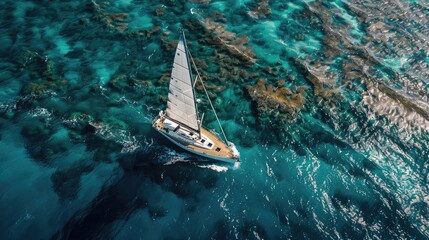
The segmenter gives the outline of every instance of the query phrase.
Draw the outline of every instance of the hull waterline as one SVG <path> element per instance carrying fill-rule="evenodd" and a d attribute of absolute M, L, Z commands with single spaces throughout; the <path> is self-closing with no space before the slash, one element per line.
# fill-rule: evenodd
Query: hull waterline
<path fill-rule="evenodd" d="M 233 164 L 239 162 L 240 162 L 238 157 L 234 157 L 230 149 L 228 149 L 228 155 L 223 155 L 216 153 L 218 155 L 212 154 L 211 150 L 203 149 L 190 142 L 185 143 L 187 144 L 186 146 L 180 142 L 184 142 L 184 139 L 178 140 L 174 137 L 170 135 L 160 126 L 164 123 L 159 118 L 154 121 L 153 126 L 160 134 L 179 147 L 189 152 L 202 157 L 212 160 L 216 161 L 220 161 Z M 206 135 L 203 135 L 208 142 L 209 140 Z M 209 136 L 211 137 L 210 141 L 213 140 L 214 136 Z M 226 149 L 228 148 L 226 145 L 222 146 Z M 210 135 L 209 133 L 205 132 L 205 134 Z M 216 143 L 213 148 L 217 146 Z M 218 140 L 214 140 L 217 142 Z"/>

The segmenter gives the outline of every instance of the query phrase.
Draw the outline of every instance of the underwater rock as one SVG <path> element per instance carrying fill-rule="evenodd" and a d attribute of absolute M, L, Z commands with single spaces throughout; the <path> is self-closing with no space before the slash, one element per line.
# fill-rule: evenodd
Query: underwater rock
<path fill-rule="evenodd" d="M 91 126 L 89 122 L 94 120 L 94 118 L 90 115 L 85 113 L 79 112 L 73 112 L 69 117 L 64 120 L 63 121 L 64 126 L 66 126 L 69 130 L 68 135 L 70 139 L 74 142 L 78 143 L 82 143 L 85 142 L 85 137 L 89 135 L 90 134 L 94 134 L 96 130 L 95 127 Z"/>
<path fill-rule="evenodd" d="M 35 63 L 42 65 L 42 66 L 45 65 L 45 60 L 41 55 L 40 57 L 39 53 L 28 50 L 23 50 L 17 54 L 16 61 L 18 65 L 18 69 L 22 68 L 26 68 L 29 65 Z"/>
<path fill-rule="evenodd" d="M 246 86 L 247 93 L 248 93 L 252 100 L 256 103 L 258 116 L 260 118 L 265 118 L 269 116 L 276 118 L 281 119 L 281 121 L 290 121 L 296 118 L 298 112 L 304 107 L 305 101 L 304 92 L 298 93 L 293 94 L 289 88 L 283 87 L 274 87 L 270 84 L 266 84 L 266 79 L 260 79 L 255 85 L 251 86 Z"/>
<path fill-rule="evenodd" d="M 108 163 L 114 162 L 117 158 L 119 154 L 121 151 L 122 147 L 119 143 L 115 142 L 112 140 L 107 140 L 100 139 L 96 137 L 90 137 L 89 139 L 90 143 L 89 144 L 91 149 L 95 150 L 93 158 L 94 161 Z"/>
<path fill-rule="evenodd" d="M 262 69 L 264 70 L 263 71 L 268 74 L 274 76 L 278 75 L 274 72 L 275 70 L 275 69 L 271 67 L 266 67 Z"/>
<path fill-rule="evenodd" d="M 228 54 L 233 56 L 237 58 L 244 63 L 249 64 L 253 64 L 256 60 L 256 55 L 253 51 L 252 47 L 246 46 L 249 40 L 246 35 L 237 36 L 237 34 L 233 32 L 227 31 L 227 27 L 225 24 L 217 22 L 211 18 L 205 18 L 203 22 L 197 21 L 189 21 L 185 22 L 186 27 L 190 29 L 200 29 L 204 30 L 204 41 L 221 49 L 228 52 Z"/>
<path fill-rule="evenodd" d="M 64 226 L 61 227 L 56 234 L 51 237 L 55 239 L 95 239 L 99 238 L 108 239 L 112 239 L 116 234 L 111 234 L 113 226 L 121 219 L 129 219 L 132 214 L 139 211 L 149 205 L 147 200 L 141 196 L 141 184 L 134 184 L 134 182 L 129 179 L 134 177 L 127 177 L 132 174 L 127 174 L 128 176 L 121 179 L 113 184 L 104 186 L 95 199 L 93 199 L 87 206 L 73 214 Z M 127 194 L 122 193 L 125 188 Z"/>
<path fill-rule="evenodd" d="M 89 123 L 89 122 L 94 120 L 94 119 L 90 114 L 79 112 L 73 112 L 69 117 L 64 120 L 63 121 L 63 122 L 69 129 L 78 130 L 80 131 L 84 129 Z"/>
<path fill-rule="evenodd" d="M 257 3 L 257 7 L 253 8 L 252 10 L 248 11 L 248 13 L 251 17 L 256 19 L 265 18 L 266 16 L 271 14 L 271 10 L 268 5 L 269 3 L 269 1 L 265 0 L 264 1 L 260 1 Z"/>
<path fill-rule="evenodd" d="M 26 138 L 32 140 L 42 141 L 47 140 L 52 133 L 52 131 L 50 128 L 46 127 L 44 123 L 39 120 L 37 120 L 28 123 L 24 125 L 21 131 L 21 134 Z"/>
<path fill-rule="evenodd" d="M 164 15 L 164 8 L 162 5 L 155 10 L 155 14 L 158 16 L 160 16 Z"/>
<path fill-rule="evenodd" d="M 110 20 L 111 21 L 124 22 L 125 20 L 128 16 L 128 14 L 126 13 L 111 13 L 113 14 L 109 14 L 108 17 Z"/>
<path fill-rule="evenodd" d="M 208 66 L 205 61 L 197 58 L 193 58 L 194 63 L 195 61 L 195 66 L 199 69 L 207 69 L 208 67 Z"/>
<path fill-rule="evenodd" d="M 140 87 L 147 88 L 151 86 L 151 82 L 149 81 L 141 80 L 133 78 L 127 75 L 123 74 L 113 78 L 113 79 L 108 82 L 107 86 L 108 86 L 117 90 L 126 91 L 133 91 L 135 87 Z"/>
<path fill-rule="evenodd" d="M 101 136 L 107 139 L 109 138 L 113 138 L 114 136 L 112 130 L 116 129 L 120 130 L 123 129 L 127 129 L 127 124 L 123 121 L 111 116 L 101 121 L 90 121 L 89 124 L 94 127 L 99 134 Z"/>
<path fill-rule="evenodd" d="M 26 70 L 35 73 L 38 77 L 42 77 L 50 81 L 55 81 L 56 79 L 55 69 L 53 61 L 52 61 L 46 57 L 42 57 L 39 53 L 28 50 L 23 50 L 18 54 L 16 58 L 17 66 L 18 70 Z"/>
<path fill-rule="evenodd" d="M 324 98 L 322 99 L 327 99 L 335 95 L 339 95 L 339 91 L 338 89 L 328 88 L 329 84 L 325 84 L 330 82 L 326 77 L 318 76 L 311 71 L 307 65 L 303 62 L 297 59 L 294 62 L 301 73 L 304 74 L 306 80 L 310 82 L 313 87 L 314 95 L 320 97 Z"/>
<path fill-rule="evenodd" d="M 168 85 L 170 81 L 171 74 L 170 71 L 167 71 L 163 73 L 159 79 L 155 83 L 156 86 L 161 86 Z"/>
<path fill-rule="evenodd" d="M 21 95 L 47 96 L 49 92 L 56 91 L 65 90 L 68 86 L 68 81 L 62 78 L 57 75 L 54 63 L 46 57 L 42 57 L 39 53 L 27 50 L 24 50 L 17 54 L 15 61 L 19 71 L 26 71 L 29 75 L 29 81 L 24 83 L 21 89 Z"/>
<path fill-rule="evenodd" d="M 160 26 L 156 26 L 150 29 L 147 29 L 139 30 L 131 32 L 127 32 L 126 35 L 125 35 L 127 39 L 134 38 L 142 39 L 140 38 L 146 39 L 151 37 L 155 34 L 159 33 L 161 31 L 161 27 Z"/>
<path fill-rule="evenodd" d="M 235 68 L 238 68 L 243 69 L 241 60 L 236 58 L 232 58 L 226 53 L 222 53 L 219 51 L 215 50 L 214 53 L 215 62 L 221 67 L 220 71 L 222 71 L 231 72 L 229 71 Z"/>
<path fill-rule="evenodd" d="M 120 90 L 123 89 L 129 88 L 131 84 L 131 82 L 127 75 L 123 74 L 123 75 L 118 76 L 109 81 L 107 85 L 110 87 L 112 87 Z"/>
<path fill-rule="evenodd" d="M 207 84 L 207 81 L 205 81 L 209 78 L 204 74 L 201 76 L 204 82 L 205 82 L 204 85 L 207 91 L 207 92 L 212 99 L 216 97 L 217 94 L 223 91 L 227 88 L 227 85 L 219 85 Z M 201 81 L 197 81 L 199 82 L 196 82 L 195 87 L 196 90 L 201 93 L 204 93 L 204 89 L 202 84 Z M 213 82 L 212 80 L 211 82 Z M 213 80 L 213 77 L 212 78 Z"/>
<path fill-rule="evenodd" d="M 249 78 L 249 73 L 244 69 L 240 69 L 239 71 L 239 75 L 242 80 L 248 80 Z"/>
<path fill-rule="evenodd" d="M 285 86 L 285 81 L 283 80 L 281 80 L 277 82 L 277 86 L 280 87 L 280 88 Z"/>
<path fill-rule="evenodd" d="M 212 1 L 210 0 L 188 0 L 189 2 L 194 3 L 209 3 Z"/>
<path fill-rule="evenodd" d="M 80 184 L 81 176 L 92 171 L 95 165 L 90 162 L 85 160 L 82 160 L 65 169 L 59 169 L 51 175 L 51 179 L 53 184 L 53 188 L 60 198 L 64 200 L 69 199 L 75 199 L 77 196 L 80 188 Z"/>
<path fill-rule="evenodd" d="M 45 84 L 30 83 L 24 87 L 21 92 L 23 96 L 24 95 L 30 95 L 28 94 L 37 95 L 42 95 L 47 92 L 46 91 L 52 87 L 56 86 L 52 84 L 47 85 Z"/>
<path fill-rule="evenodd" d="M 90 91 L 92 93 L 96 93 L 100 94 L 101 93 L 103 89 L 101 85 L 99 84 L 93 84 L 92 86 L 91 84 Z"/>
<path fill-rule="evenodd" d="M 388 74 L 396 78 L 397 78 L 397 73 L 391 69 L 385 67 L 382 61 L 371 53 L 369 48 L 356 44 L 348 37 L 351 26 L 348 24 L 338 25 L 333 22 L 331 14 L 336 14 L 338 13 L 333 13 L 334 9 L 330 9 L 325 5 L 319 2 L 314 2 L 309 5 L 310 13 L 315 15 L 322 23 L 321 27 L 324 34 L 322 38 L 324 48 L 322 53 L 325 58 L 325 64 L 327 63 L 334 62 L 334 59 L 342 55 L 346 54 L 351 57 L 348 59 L 350 60 L 349 65 L 354 65 L 354 68 L 361 69 L 368 72 L 376 72 L 375 68 L 382 69 Z M 390 28 L 386 28 L 384 23 L 367 22 L 366 20 L 361 19 L 362 23 L 368 24 L 369 28 L 365 32 L 370 34 L 365 37 L 364 40 L 370 42 L 370 46 L 376 44 L 380 39 L 384 39 L 389 42 L 392 40 L 385 38 L 392 35 L 385 32 L 389 32 Z M 380 32 L 383 36 L 383 37 L 375 35 L 371 32 Z M 383 47 L 386 52 L 389 48 Z M 409 41 L 402 39 L 405 43 Z M 384 29 L 381 32 L 378 28 Z M 340 80 L 344 78 L 339 78 Z"/>
<path fill-rule="evenodd" d="M 146 88 L 150 87 L 152 83 L 150 81 L 137 79 L 132 78 L 132 80 L 133 84 L 137 87 L 141 87 Z"/>
<path fill-rule="evenodd" d="M 106 2 L 98 3 L 94 0 L 92 0 L 88 5 L 88 9 L 94 15 L 93 18 L 97 21 L 103 24 L 108 30 L 112 30 L 113 32 L 119 34 L 117 35 L 126 39 L 136 38 L 141 40 L 149 38 L 156 34 L 160 32 L 162 26 L 156 26 L 150 29 L 142 29 L 134 31 L 130 31 L 128 24 L 126 21 L 128 17 L 128 13 L 112 13 L 107 11 L 106 9 L 108 5 Z M 156 14 L 163 15 L 164 13 L 164 6 L 160 6 L 159 8 L 155 10 Z"/>
<path fill-rule="evenodd" d="M 21 130 L 21 134 L 25 139 L 25 147 L 30 156 L 32 157 L 40 163 L 44 165 L 50 164 L 53 155 L 65 149 L 59 148 L 54 143 L 50 144 L 49 139 L 54 132 L 53 126 L 47 124 L 42 121 L 44 119 L 32 119 L 32 121 L 25 123 Z"/>
<path fill-rule="evenodd" d="M 25 84 L 21 90 L 21 94 L 24 95 L 44 96 L 53 95 L 52 91 L 59 91 L 63 89 L 68 85 L 68 81 L 64 79 L 58 82 L 47 81 L 43 81 L 43 79 L 39 79 L 35 81 L 37 82 L 31 82 L 26 85 Z"/>
<path fill-rule="evenodd" d="M 108 29 L 114 30 L 120 33 L 124 32 L 128 29 L 128 25 L 125 21 L 129 14 L 125 13 L 111 13 L 107 12 L 105 8 L 107 6 L 104 4 L 98 4 L 95 0 L 91 0 L 91 1 L 88 5 L 88 6 L 90 10 L 94 15 L 94 19 L 100 22 Z"/>
<path fill-rule="evenodd" d="M 344 74 L 344 78 L 349 81 L 363 77 L 364 73 L 363 74 L 362 69 L 359 68 L 356 63 L 360 63 L 362 61 L 361 60 L 353 56 L 350 56 L 348 61 L 343 61 L 341 68 Z"/>
<path fill-rule="evenodd" d="M 35 107 L 37 108 L 32 108 L 27 112 L 30 118 L 29 120 L 25 122 L 21 130 L 21 135 L 29 142 L 25 145 L 30 154 L 42 155 L 45 156 L 67 151 L 70 147 L 71 143 L 68 137 L 68 131 L 61 127 L 51 120 L 56 116 L 46 108 Z M 39 149 L 42 152 L 46 150 L 51 154 L 39 153 Z"/>
<path fill-rule="evenodd" d="M 225 14 L 224 14 L 220 12 L 215 10 L 216 11 L 211 11 L 209 15 L 209 17 L 213 19 L 218 22 L 225 23 L 227 23 L 227 18 L 226 20 Z"/>
<path fill-rule="evenodd" d="M 409 99 L 404 96 L 400 94 L 396 91 L 392 89 L 385 84 L 381 82 L 378 85 L 378 89 L 383 93 L 390 97 L 391 98 L 399 102 L 405 107 L 409 109 L 411 109 L 417 113 L 422 117 L 428 121 L 429 121 L 429 112 L 428 110 L 421 107 Z"/>
<path fill-rule="evenodd" d="M 163 35 L 161 38 L 162 45 L 161 45 L 164 51 L 165 50 L 167 52 L 174 52 L 177 46 L 178 42 L 178 40 L 175 40 L 171 41 L 167 39 L 168 35 L 164 34 Z"/>
<path fill-rule="evenodd" d="M 256 78 L 260 76 L 258 72 L 252 72 L 254 73 L 250 74 L 251 79 L 252 78 Z"/>

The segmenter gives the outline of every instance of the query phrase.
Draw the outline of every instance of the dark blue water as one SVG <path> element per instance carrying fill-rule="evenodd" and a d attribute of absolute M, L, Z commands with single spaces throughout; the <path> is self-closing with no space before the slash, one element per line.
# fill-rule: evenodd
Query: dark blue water
<path fill-rule="evenodd" d="M 335 1 L 198 1 L 148 1 L 132 0 L 110 1 L 7 1 L 0 2 L 0 239 L 352 239 L 429 239 L 429 68 L 429 1 L 373 1 L 357 0 Z M 201 72 L 229 139 L 236 143 L 241 153 L 241 164 L 233 166 L 204 161 L 178 149 L 151 129 L 151 121 L 166 104 L 169 76 L 181 23 L 185 28 L 190 50 Z M 217 128 L 213 114 L 206 111 L 205 124 L 207 128 Z M 202 95 L 201 86 L 196 85 L 197 93 Z M 201 102 L 201 109 L 209 106 L 207 102 Z"/>

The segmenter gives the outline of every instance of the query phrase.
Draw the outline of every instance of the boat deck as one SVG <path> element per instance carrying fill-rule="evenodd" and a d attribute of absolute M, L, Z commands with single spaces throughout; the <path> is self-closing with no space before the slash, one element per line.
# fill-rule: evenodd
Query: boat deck
<path fill-rule="evenodd" d="M 203 128 L 201 128 L 201 130 L 202 134 L 206 136 L 212 140 L 214 144 L 213 148 L 211 149 L 205 149 L 197 147 L 198 146 L 188 145 L 187 147 L 196 151 L 211 155 L 222 157 L 232 158 L 232 154 L 229 149 L 227 145 L 223 142 L 216 136 L 210 132 Z M 214 150 L 219 147 L 221 150 L 219 151 Z"/>
<path fill-rule="evenodd" d="M 201 128 L 201 133 L 212 140 L 214 145 L 211 149 L 205 149 L 191 144 L 185 145 L 184 144 L 185 147 L 203 154 L 219 157 L 226 158 L 233 158 L 233 156 L 230 150 L 227 145 L 216 136 L 214 134 L 203 128 Z M 156 124 L 159 129 L 163 129 L 164 125 L 162 121 L 160 121 Z M 220 148 L 220 151 L 216 151 L 217 148 Z"/>

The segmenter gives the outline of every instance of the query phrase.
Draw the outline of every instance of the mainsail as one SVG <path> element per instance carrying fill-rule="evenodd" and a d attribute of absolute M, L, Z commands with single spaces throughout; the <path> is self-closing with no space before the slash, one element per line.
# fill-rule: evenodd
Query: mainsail
<path fill-rule="evenodd" d="M 184 35 L 182 34 L 177 46 L 175 54 L 174 62 L 171 74 L 167 106 L 166 113 L 168 117 L 176 121 L 194 129 L 195 130 L 199 130 L 193 87 L 193 83 L 191 79 L 191 73 L 189 60 L 185 43 Z"/>

